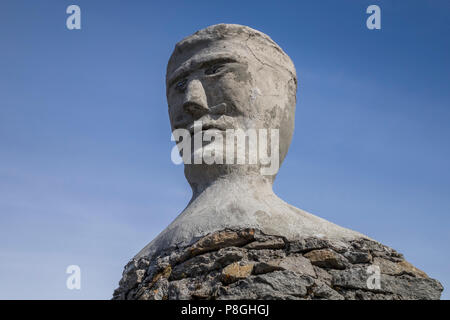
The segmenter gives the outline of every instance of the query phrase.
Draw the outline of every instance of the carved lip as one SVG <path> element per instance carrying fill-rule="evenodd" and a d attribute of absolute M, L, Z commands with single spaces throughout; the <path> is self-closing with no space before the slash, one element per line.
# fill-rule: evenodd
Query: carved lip
<path fill-rule="evenodd" d="M 216 129 L 221 131 L 225 131 L 227 128 L 223 125 L 219 123 L 213 122 L 209 119 L 204 122 L 201 120 L 196 120 L 197 122 L 200 121 L 202 122 L 202 130 L 200 131 L 205 131 L 211 129 Z M 228 109 L 227 103 L 223 102 L 209 108 L 209 112 L 206 114 L 217 115 L 223 115 L 227 113 Z M 184 122 L 179 122 L 175 124 L 174 129 L 187 129 L 190 133 L 192 136 L 194 129 L 194 122 L 188 123 Z"/>
<path fill-rule="evenodd" d="M 187 128 L 192 136 L 194 133 L 194 132 L 196 128 L 198 131 L 196 132 L 203 132 L 208 130 L 213 129 L 221 131 L 225 131 L 226 129 L 225 127 L 217 123 L 209 122 L 207 123 L 201 123 L 201 130 L 199 130 L 198 129 L 199 126 L 194 126 L 194 124 L 192 124 L 189 126 Z"/>

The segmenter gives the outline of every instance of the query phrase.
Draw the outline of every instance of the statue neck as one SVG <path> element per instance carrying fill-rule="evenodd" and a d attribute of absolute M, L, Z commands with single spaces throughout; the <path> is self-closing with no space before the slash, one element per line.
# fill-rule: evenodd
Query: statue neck
<path fill-rule="evenodd" d="M 264 196 L 273 195 L 273 191 L 272 187 L 273 183 L 272 177 L 259 175 L 250 173 L 246 173 L 242 172 L 232 172 L 213 177 L 211 180 L 206 177 L 203 179 L 188 180 L 191 186 L 193 193 L 192 201 L 201 196 L 203 197 L 212 194 L 220 194 L 220 192 L 227 192 L 240 195 L 244 198 L 254 198 L 255 194 L 259 196 Z"/>

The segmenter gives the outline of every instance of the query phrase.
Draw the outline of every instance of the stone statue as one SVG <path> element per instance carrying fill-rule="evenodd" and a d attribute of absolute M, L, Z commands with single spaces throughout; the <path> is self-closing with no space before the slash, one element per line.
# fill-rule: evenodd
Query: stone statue
<path fill-rule="evenodd" d="M 408 264 L 401 255 L 362 234 L 336 225 L 288 204 L 274 194 L 272 187 L 278 169 L 286 155 L 293 136 L 297 85 L 296 70 L 290 58 L 269 36 L 245 26 L 228 24 L 219 24 L 205 28 L 184 39 L 177 44 L 167 66 L 166 83 L 169 116 L 172 130 L 186 130 L 185 140 L 208 132 L 214 139 L 201 140 L 201 149 L 183 149 L 182 154 L 185 163 L 185 175 L 192 189 L 192 199 L 180 215 L 150 243 L 135 256 L 125 269 L 121 285 L 115 293 L 115 299 L 156 299 L 161 298 L 189 299 L 203 294 L 194 291 L 182 274 L 191 274 L 196 282 L 209 283 L 203 291 L 204 298 L 306 298 L 308 285 L 323 288 L 308 298 L 358 298 L 353 283 L 346 292 L 337 292 L 331 282 L 345 282 L 345 275 L 332 273 L 351 270 L 352 263 L 369 265 L 376 260 L 387 269 L 391 267 L 411 274 L 413 278 L 421 277 L 433 282 L 423 272 Z M 224 156 L 226 150 L 239 150 L 236 140 L 227 140 L 226 133 L 233 131 L 267 130 L 269 149 L 278 167 L 271 171 L 262 170 L 270 165 L 258 158 L 252 163 L 239 162 L 234 152 L 230 162 L 195 162 L 195 154 L 208 148 L 216 150 L 214 156 Z M 275 275 L 290 283 L 298 283 L 299 293 L 295 294 L 282 288 L 275 293 L 239 290 L 235 287 L 238 280 L 254 282 L 257 274 L 271 277 Z M 403 297 L 400 289 L 384 291 L 375 289 L 370 297 L 375 299 Z M 200 257 L 214 267 L 206 270 L 193 272 L 194 265 L 188 263 Z M 249 148 L 243 152 L 245 160 L 259 153 Z M 226 248 L 235 248 L 234 258 L 230 258 L 228 253 L 218 254 Z M 435 295 L 429 298 L 439 298 L 441 288 L 434 284 Z M 361 281 L 361 292 L 365 292 L 367 283 Z M 154 293 L 155 283 L 159 283 L 159 295 Z M 334 270 L 323 277 L 329 268 Z M 425 298 L 418 293 L 416 297 Z"/>
<path fill-rule="evenodd" d="M 296 71 L 291 60 L 276 43 L 262 33 L 247 27 L 221 24 L 204 29 L 178 43 L 168 63 L 166 79 L 170 121 L 173 130 L 192 126 L 195 120 L 201 120 L 204 127 L 211 127 L 220 129 L 278 128 L 280 137 L 280 163 L 286 155 L 293 136 L 297 85 Z M 353 239 L 364 236 L 353 231 L 343 228 L 289 205 L 274 194 L 272 187 L 275 176 L 260 175 L 260 165 L 186 164 L 185 175 L 193 191 L 192 199 L 186 209 L 149 245 L 140 254 L 148 255 L 151 251 L 178 245 L 186 245 L 198 237 L 220 229 L 254 227 L 266 233 L 293 238 L 310 236 Z M 214 110 L 216 106 L 221 106 L 219 111 Z"/>

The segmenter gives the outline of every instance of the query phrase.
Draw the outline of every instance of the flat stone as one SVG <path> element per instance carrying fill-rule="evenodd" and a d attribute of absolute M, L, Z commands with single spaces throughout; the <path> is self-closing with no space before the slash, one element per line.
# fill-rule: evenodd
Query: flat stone
<path fill-rule="evenodd" d="M 330 249 L 322 249 L 318 250 L 313 250 L 303 255 L 310 260 L 312 264 L 320 267 L 336 269 L 345 269 L 346 263 L 345 259 L 339 254 Z"/>
<path fill-rule="evenodd" d="M 195 256 L 203 253 L 220 249 L 225 247 L 232 246 L 242 246 L 254 240 L 254 236 L 255 232 L 254 229 L 246 229 L 239 231 L 235 231 L 227 230 L 223 231 L 215 232 L 204 237 L 199 240 L 193 245 L 188 250 L 191 256 Z"/>
<path fill-rule="evenodd" d="M 248 244 L 244 246 L 244 248 L 257 250 L 262 249 L 281 249 L 285 247 L 285 243 L 283 239 L 281 238 L 273 238 L 263 241 L 255 241 Z"/>
<path fill-rule="evenodd" d="M 301 275 L 291 271 L 286 270 L 284 271 L 277 271 L 267 274 L 252 276 L 234 283 L 229 287 L 222 287 L 219 289 L 217 299 L 222 300 L 251 299 L 259 299 L 288 300 L 305 298 L 309 289 L 313 286 L 314 280 L 310 277 L 305 275 Z"/>
<path fill-rule="evenodd" d="M 279 264 L 279 260 L 271 260 L 269 261 L 263 262 L 259 262 L 255 263 L 253 270 L 253 274 L 255 274 L 255 275 L 268 273 L 279 270 L 284 270 Z"/>
<path fill-rule="evenodd" d="M 302 253 L 307 252 L 313 250 L 327 248 L 330 246 L 329 242 L 326 240 L 318 238 L 307 238 L 303 239 L 289 242 L 289 252 L 295 253 L 298 252 Z"/>
<path fill-rule="evenodd" d="M 416 277 L 412 277 L 408 275 L 404 275 L 396 277 L 388 275 L 382 275 L 381 280 L 381 286 L 383 290 L 388 292 L 397 294 L 401 296 L 406 299 L 419 300 L 439 300 L 443 289 L 442 285 L 436 280 L 428 278 Z"/>
<path fill-rule="evenodd" d="M 282 259 L 286 257 L 287 255 L 285 251 L 280 249 L 260 249 L 258 250 L 248 250 L 247 252 L 247 256 L 249 260 L 262 262 L 266 262 L 270 260 Z"/>
<path fill-rule="evenodd" d="M 357 289 L 381 293 L 392 293 L 404 299 L 418 299 L 422 300 L 433 299 L 439 299 L 443 288 L 441 284 L 435 279 L 414 277 L 407 275 L 397 276 L 393 276 L 385 274 L 380 274 L 380 288 L 376 288 L 370 289 L 367 284 L 370 274 L 367 273 L 366 268 L 358 267 L 344 270 L 330 270 L 329 272 L 333 277 L 333 286 L 350 289 Z"/>
<path fill-rule="evenodd" d="M 379 266 L 381 273 L 392 275 L 397 275 L 408 274 L 419 277 L 428 278 L 427 274 L 419 269 L 416 268 L 407 261 L 403 260 L 399 262 L 395 262 L 385 259 L 379 257 L 375 257 L 373 263 Z"/>
<path fill-rule="evenodd" d="M 229 284 L 237 281 L 241 279 L 244 279 L 251 275 L 253 268 L 253 263 L 238 263 L 236 262 L 229 265 L 222 270 L 221 281 L 225 284 Z"/>
<path fill-rule="evenodd" d="M 372 255 L 368 252 L 355 251 L 351 250 L 351 251 L 344 252 L 343 255 L 347 260 L 353 264 L 369 263 L 372 262 Z"/>
<path fill-rule="evenodd" d="M 372 256 L 376 256 L 385 258 L 389 260 L 398 261 L 404 260 L 403 255 L 395 250 L 376 241 L 368 239 L 361 238 L 356 240 L 351 241 L 351 245 L 356 249 L 356 251 L 370 252 Z"/>
<path fill-rule="evenodd" d="M 292 255 L 282 259 L 278 259 L 272 260 L 265 262 L 260 262 L 255 264 L 253 272 L 255 274 L 261 274 L 271 272 L 278 270 L 289 270 L 300 274 L 304 274 L 308 275 L 312 277 L 316 277 L 314 269 L 310 261 L 304 257 L 300 255 Z"/>
<path fill-rule="evenodd" d="M 367 273 L 366 268 L 360 267 L 356 267 L 345 270 L 328 270 L 328 272 L 332 277 L 332 284 L 334 288 L 335 286 L 339 287 L 351 289 L 358 289 L 369 290 L 367 283 L 367 281 L 369 278 L 370 274 Z"/>

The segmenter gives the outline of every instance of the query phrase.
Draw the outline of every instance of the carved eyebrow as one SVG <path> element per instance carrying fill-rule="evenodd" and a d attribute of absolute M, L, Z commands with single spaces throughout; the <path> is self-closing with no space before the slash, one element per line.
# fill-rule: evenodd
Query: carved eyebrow
<path fill-rule="evenodd" d="M 228 63 L 239 62 L 238 60 L 232 57 L 227 55 L 227 56 L 216 57 L 211 59 L 205 58 L 195 59 L 189 60 L 182 65 L 173 72 L 168 83 L 168 87 L 170 87 L 181 79 L 187 76 L 192 72 L 199 69 L 209 66 L 221 63 L 223 64 Z"/>

